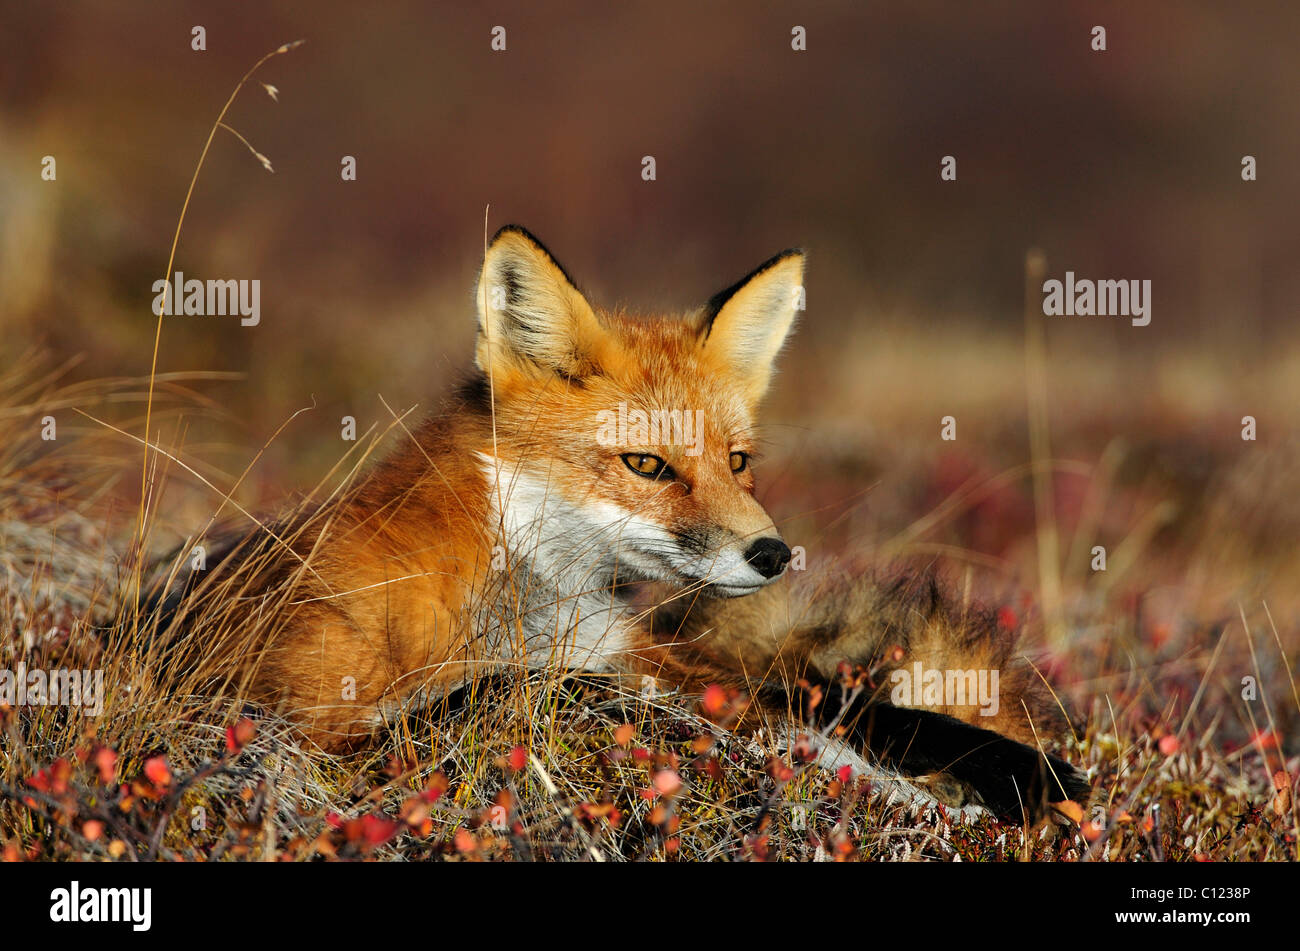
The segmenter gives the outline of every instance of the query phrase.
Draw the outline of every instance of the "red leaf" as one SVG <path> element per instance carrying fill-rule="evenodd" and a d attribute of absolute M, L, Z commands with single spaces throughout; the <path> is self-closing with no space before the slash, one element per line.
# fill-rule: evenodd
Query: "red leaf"
<path fill-rule="evenodd" d="M 366 842 L 371 845 L 378 845 L 387 841 L 397 833 L 398 823 L 388 817 L 370 814 L 363 817 L 361 832 Z"/>
<path fill-rule="evenodd" d="M 112 785 L 115 779 L 117 756 L 115 751 L 106 747 L 100 747 L 93 756 L 93 762 L 98 772 L 101 783 L 105 785 Z"/>
<path fill-rule="evenodd" d="M 1256 743 L 1261 749 L 1275 749 L 1277 746 L 1277 736 L 1268 728 L 1262 728 L 1255 733 L 1252 738 L 1252 742 Z"/>
<path fill-rule="evenodd" d="M 721 687 L 717 685 L 709 685 L 704 692 L 702 700 L 702 705 L 706 714 L 711 717 L 718 717 L 725 711 L 728 704 L 727 692 Z"/>
<path fill-rule="evenodd" d="M 65 758 L 60 757 L 50 766 L 51 789 L 52 793 L 59 796 L 64 795 L 68 790 L 68 782 L 71 776 L 72 770 L 70 762 Z"/>
<path fill-rule="evenodd" d="M 244 717 L 232 726 L 227 728 L 226 735 L 226 745 L 227 751 L 232 753 L 240 751 L 245 745 L 253 739 L 257 732 L 256 727 L 250 719 Z"/>
<path fill-rule="evenodd" d="M 422 794 L 423 800 L 428 803 L 436 802 L 446 791 L 449 785 L 447 777 L 441 772 L 436 772 L 430 779 L 425 790 Z"/>
<path fill-rule="evenodd" d="M 515 746 L 509 755 L 508 761 L 510 768 L 516 771 L 523 770 L 527 763 L 527 753 L 523 746 Z"/>
<path fill-rule="evenodd" d="M 682 781 L 677 771 L 666 769 L 656 773 L 653 778 L 653 784 L 656 792 L 664 796 L 673 796 L 682 786 Z"/>
<path fill-rule="evenodd" d="M 144 775 L 157 787 L 163 788 L 171 784 L 172 777 L 164 756 L 156 756 L 145 761 L 144 768 Z"/>

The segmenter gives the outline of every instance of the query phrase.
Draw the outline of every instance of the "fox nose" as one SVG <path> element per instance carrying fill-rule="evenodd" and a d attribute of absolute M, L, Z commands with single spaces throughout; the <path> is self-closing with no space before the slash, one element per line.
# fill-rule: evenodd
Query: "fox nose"
<path fill-rule="evenodd" d="M 785 568 L 791 559 L 791 551 L 781 539 L 768 537 L 759 539 L 752 544 L 746 553 L 746 561 L 765 578 L 771 579 L 777 577 Z"/>

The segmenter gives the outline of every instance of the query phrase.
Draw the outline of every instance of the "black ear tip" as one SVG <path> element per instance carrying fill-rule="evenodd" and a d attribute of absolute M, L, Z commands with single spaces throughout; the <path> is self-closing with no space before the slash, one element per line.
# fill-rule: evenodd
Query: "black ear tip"
<path fill-rule="evenodd" d="M 544 249 L 544 245 L 529 230 L 518 224 L 511 223 L 500 227 L 491 238 L 490 245 L 495 244 L 501 239 L 507 235 L 516 234 L 524 238 L 530 242 Z"/>
<path fill-rule="evenodd" d="M 491 240 L 488 247 L 494 246 L 504 237 L 508 235 L 516 235 L 521 237 L 535 248 L 557 268 L 568 282 L 576 288 L 577 284 L 573 277 L 550 250 L 529 230 L 518 224 L 508 224 L 498 229 Z"/>
<path fill-rule="evenodd" d="M 793 247 L 782 251 L 765 261 L 732 285 L 715 295 L 706 302 L 703 313 L 703 326 L 711 329 L 713 321 L 726 303 L 748 283 L 752 280 L 790 257 L 805 259 L 807 255 L 803 248 Z"/>

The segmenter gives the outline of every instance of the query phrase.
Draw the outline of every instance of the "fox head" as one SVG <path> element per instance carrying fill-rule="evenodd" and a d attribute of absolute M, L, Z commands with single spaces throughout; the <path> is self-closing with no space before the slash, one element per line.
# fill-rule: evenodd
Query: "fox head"
<path fill-rule="evenodd" d="M 774 361 L 800 309 L 804 255 L 796 250 L 781 252 L 685 318 L 638 318 L 593 307 L 547 249 L 524 229 L 510 225 L 497 233 L 487 251 L 476 294 L 479 320 L 475 362 L 491 382 L 495 444 L 483 457 L 491 463 L 494 499 L 517 545 L 530 532 L 534 555 L 561 571 L 566 564 L 605 575 L 589 584 L 625 579 L 697 585 L 716 596 L 740 596 L 757 590 L 783 574 L 791 553 L 755 496 L 755 412 L 771 380 Z"/>

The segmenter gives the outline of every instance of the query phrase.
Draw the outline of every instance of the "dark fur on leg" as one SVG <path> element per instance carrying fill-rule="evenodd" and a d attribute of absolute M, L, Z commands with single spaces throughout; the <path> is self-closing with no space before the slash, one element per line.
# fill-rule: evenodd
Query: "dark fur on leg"
<path fill-rule="evenodd" d="M 798 687 L 790 698 L 809 723 L 823 729 L 834 724 L 844 731 L 847 738 L 884 765 L 906 776 L 917 777 L 943 773 L 973 792 L 978 801 L 1001 819 L 1014 821 L 1037 820 L 1047 813 L 1051 804 L 1069 799 L 1085 803 L 1090 789 L 1082 774 L 1064 760 L 998 734 L 939 713 L 899 707 L 870 699 L 869 691 L 831 682 Z"/>

